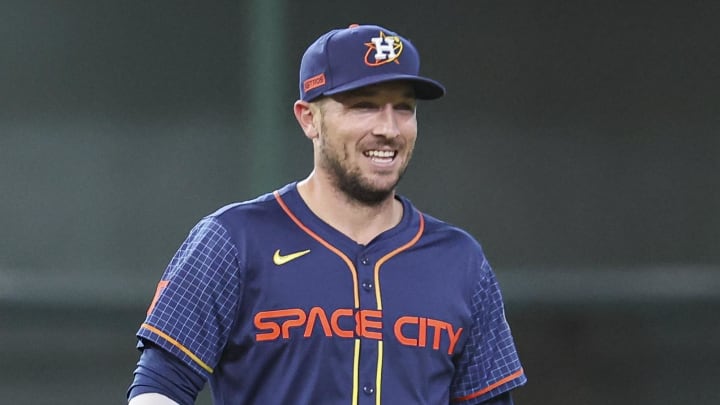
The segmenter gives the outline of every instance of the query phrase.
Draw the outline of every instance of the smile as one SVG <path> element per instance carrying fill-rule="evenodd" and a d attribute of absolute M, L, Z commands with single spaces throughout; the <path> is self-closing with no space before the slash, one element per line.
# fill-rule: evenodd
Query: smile
<path fill-rule="evenodd" d="M 392 161 L 398 153 L 396 151 L 382 150 L 372 150 L 364 152 L 365 156 L 376 162 L 388 163 Z"/>

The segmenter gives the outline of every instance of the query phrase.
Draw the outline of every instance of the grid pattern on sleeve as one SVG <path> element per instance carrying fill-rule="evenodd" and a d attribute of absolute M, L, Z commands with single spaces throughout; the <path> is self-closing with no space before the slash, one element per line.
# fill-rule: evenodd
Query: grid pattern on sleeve
<path fill-rule="evenodd" d="M 451 397 L 457 399 L 464 398 L 468 400 L 457 402 L 465 404 L 477 404 L 525 383 L 526 379 L 519 360 L 509 326 L 506 320 L 502 298 L 498 283 L 487 261 L 483 258 L 481 269 L 483 275 L 472 298 L 472 307 L 475 323 L 470 332 L 451 390 Z"/>
<path fill-rule="evenodd" d="M 238 269 L 236 247 L 231 241 L 225 228 L 215 218 L 209 217 L 204 219 L 195 226 L 172 259 L 163 275 L 163 279 L 167 284 L 160 294 L 152 310 L 148 315 L 144 323 L 152 328 L 142 327 L 138 333 L 139 337 L 152 341 L 177 356 L 202 375 L 207 375 L 217 362 L 227 339 L 235 314 L 241 288 L 241 281 Z M 151 329 L 160 330 L 160 334 Z"/>

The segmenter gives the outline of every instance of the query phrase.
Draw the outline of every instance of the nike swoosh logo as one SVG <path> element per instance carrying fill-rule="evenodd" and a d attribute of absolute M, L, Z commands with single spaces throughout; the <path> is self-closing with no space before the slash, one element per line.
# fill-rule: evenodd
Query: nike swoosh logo
<path fill-rule="evenodd" d="M 274 264 L 280 266 L 307 254 L 310 253 L 310 250 L 305 250 L 292 253 L 285 255 L 281 255 L 279 249 L 274 252 L 273 259 Z"/>

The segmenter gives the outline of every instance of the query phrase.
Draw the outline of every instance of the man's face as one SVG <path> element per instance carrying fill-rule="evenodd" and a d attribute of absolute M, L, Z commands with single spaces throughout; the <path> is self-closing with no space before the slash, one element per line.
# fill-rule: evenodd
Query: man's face
<path fill-rule="evenodd" d="M 417 135 L 416 102 L 412 88 L 408 83 L 392 82 L 364 87 L 325 98 L 318 102 L 320 132 L 315 140 L 315 168 L 329 178 L 339 190 L 352 199 L 368 205 L 376 205 L 393 195 L 396 186 L 410 161 Z"/>

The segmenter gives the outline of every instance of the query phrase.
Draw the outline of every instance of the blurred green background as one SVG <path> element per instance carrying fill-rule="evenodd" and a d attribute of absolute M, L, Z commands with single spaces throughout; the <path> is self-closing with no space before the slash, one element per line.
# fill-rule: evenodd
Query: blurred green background
<path fill-rule="evenodd" d="M 720 3 L 708 1 L 409 1 L 380 2 L 268 1 L 67 1 L 1 0 L 0 5 L 0 298 L 0 402 L 10 404 L 122 404 L 137 357 L 134 336 L 165 265 L 197 219 L 225 204 L 251 197 L 305 176 L 311 168 L 311 149 L 290 112 L 297 95 L 297 70 L 303 49 L 324 31 L 354 23 L 377 23 L 409 37 L 421 51 L 424 74 L 444 82 L 449 92 L 442 101 L 419 104 L 420 133 L 415 158 L 399 190 L 424 211 L 467 229 L 482 243 L 504 289 L 508 315 L 530 383 L 515 394 L 517 404 L 720 404 L 716 381 L 720 371 L 720 119 Z M 207 391 L 197 403 L 209 404 Z"/>

